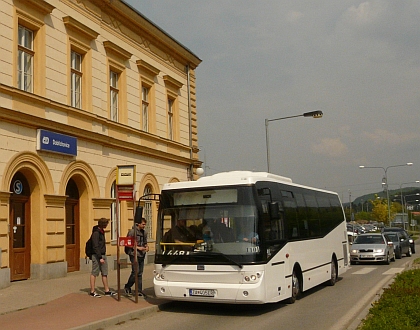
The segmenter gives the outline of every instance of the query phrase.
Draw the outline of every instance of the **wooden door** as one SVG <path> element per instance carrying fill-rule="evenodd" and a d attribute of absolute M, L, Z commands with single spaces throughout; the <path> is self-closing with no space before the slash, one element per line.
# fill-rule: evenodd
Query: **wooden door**
<path fill-rule="evenodd" d="M 30 202 L 28 196 L 12 196 L 10 200 L 10 230 L 9 239 L 10 257 L 11 281 L 24 280 L 30 278 L 31 249 L 30 246 Z"/>
<path fill-rule="evenodd" d="M 80 268 L 80 252 L 79 229 L 79 200 L 75 199 L 67 198 L 66 203 L 66 251 L 67 271 L 69 272 L 78 271 Z"/>

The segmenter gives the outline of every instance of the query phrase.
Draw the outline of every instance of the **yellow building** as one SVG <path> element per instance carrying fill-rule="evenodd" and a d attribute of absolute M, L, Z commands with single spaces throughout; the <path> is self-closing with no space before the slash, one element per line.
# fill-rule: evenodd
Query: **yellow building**
<path fill-rule="evenodd" d="M 67 272 L 86 270 L 84 245 L 98 219 L 104 217 L 112 221 L 106 232 L 107 248 L 111 268 L 117 254 L 116 179 L 118 165 L 135 165 L 136 199 L 147 193 L 158 194 L 163 183 L 194 179 L 198 162 L 195 69 L 202 61 L 189 50 L 123 1 L 91 0 L 0 0 L 0 274 L 0 288 L 10 285 L 11 281 L 33 278 L 43 279 L 66 276 Z M 121 237 L 132 226 L 134 202 L 124 200 L 119 207 Z M 148 224 L 149 237 L 153 240 L 158 201 L 142 201 Z"/>

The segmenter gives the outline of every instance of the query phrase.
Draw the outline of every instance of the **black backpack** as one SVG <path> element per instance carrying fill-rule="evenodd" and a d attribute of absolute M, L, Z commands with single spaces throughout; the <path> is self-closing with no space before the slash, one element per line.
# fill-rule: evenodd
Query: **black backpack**
<path fill-rule="evenodd" d="M 90 237 L 86 243 L 85 248 L 85 252 L 86 256 L 90 259 L 92 259 L 92 256 L 94 252 L 93 249 L 92 240 L 92 236 L 90 236 Z"/>

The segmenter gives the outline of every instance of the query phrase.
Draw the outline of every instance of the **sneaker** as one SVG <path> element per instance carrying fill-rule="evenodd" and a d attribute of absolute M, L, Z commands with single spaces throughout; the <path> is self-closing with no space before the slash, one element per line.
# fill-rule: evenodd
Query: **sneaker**
<path fill-rule="evenodd" d="M 99 298 L 101 298 L 101 294 L 100 296 L 99 294 L 95 292 L 91 292 L 88 294 L 92 297 Z"/>
<path fill-rule="evenodd" d="M 107 291 L 106 293 L 105 291 L 105 296 L 110 296 L 111 297 L 117 295 L 117 293 L 112 291 Z"/>
<path fill-rule="evenodd" d="M 127 287 L 125 287 L 124 290 L 127 296 L 131 296 L 132 295 L 132 291 L 131 288 Z"/>

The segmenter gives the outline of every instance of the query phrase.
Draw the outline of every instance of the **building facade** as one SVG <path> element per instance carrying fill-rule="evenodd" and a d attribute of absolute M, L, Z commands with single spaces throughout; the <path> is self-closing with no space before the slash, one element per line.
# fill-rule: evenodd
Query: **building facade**
<path fill-rule="evenodd" d="M 106 233 L 108 255 L 116 259 L 118 231 L 123 236 L 132 225 L 135 201 L 126 201 L 116 204 L 116 179 L 118 166 L 134 165 L 136 198 L 149 193 L 158 194 L 163 183 L 195 179 L 195 169 L 199 167 L 198 154 L 195 70 L 201 61 L 197 56 L 123 1 L 94 0 L 0 0 L 0 181 L 0 288 L 8 286 L 12 281 L 32 278 L 45 279 L 65 276 L 69 272 L 86 269 L 84 245 L 98 219 L 105 217 L 111 221 Z M 149 235 L 153 240 L 157 212 L 158 200 L 141 201 L 148 224 Z"/>

